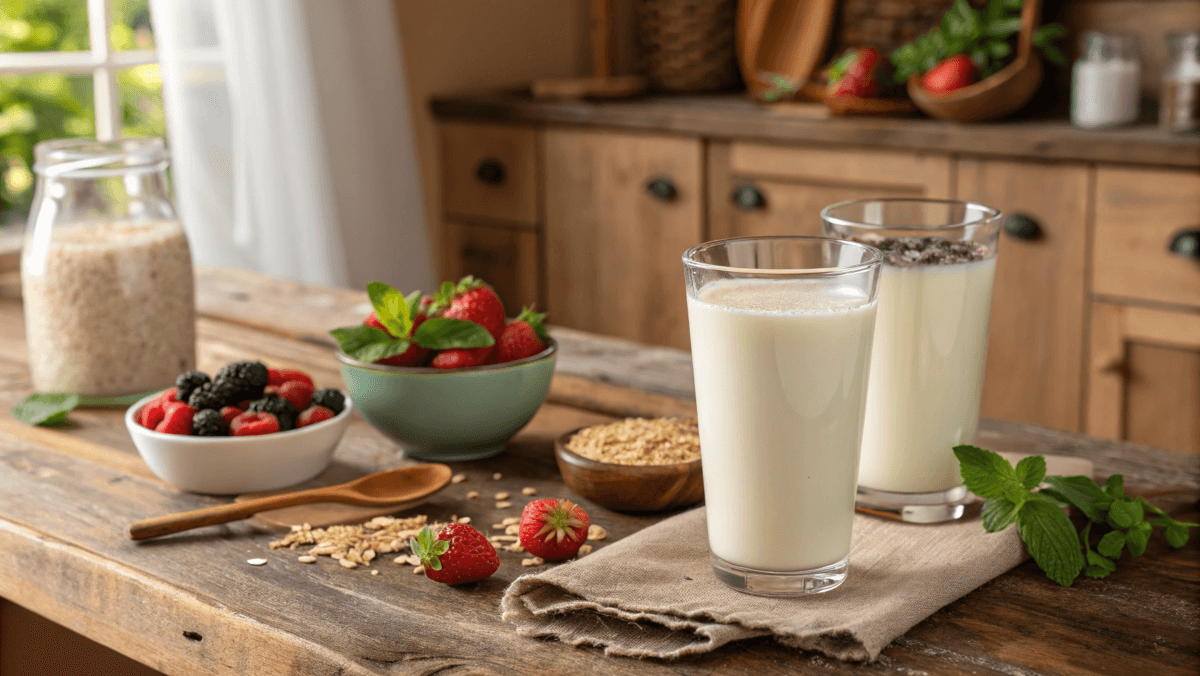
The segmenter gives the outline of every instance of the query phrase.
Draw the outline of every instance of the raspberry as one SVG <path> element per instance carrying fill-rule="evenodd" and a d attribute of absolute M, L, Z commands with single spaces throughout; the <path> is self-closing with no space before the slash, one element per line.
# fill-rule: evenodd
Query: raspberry
<path fill-rule="evenodd" d="M 177 391 L 174 400 L 186 402 L 194 391 L 198 388 L 210 382 L 210 377 L 206 374 L 199 371 L 193 370 L 182 373 L 178 376 L 175 382 Z"/>
<path fill-rule="evenodd" d="M 345 407 L 345 397 L 339 390 L 328 388 L 314 391 L 311 401 L 311 405 L 317 406 L 321 406 L 328 409 L 336 415 L 341 413 Z"/>
<path fill-rule="evenodd" d="M 280 429 L 284 431 L 293 429 L 298 411 L 288 400 L 272 393 L 250 403 L 247 412 L 264 412 L 273 414 L 278 421 Z"/>
<path fill-rule="evenodd" d="M 315 387 L 312 378 L 306 373 L 302 371 L 293 369 L 269 369 L 268 384 L 279 386 L 288 381 L 297 380 L 305 382 L 311 387 Z"/>
<path fill-rule="evenodd" d="M 155 429 L 165 416 L 165 412 L 162 407 L 164 403 L 161 399 L 157 399 L 144 406 L 139 414 L 137 422 L 149 429 Z"/>
<path fill-rule="evenodd" d="M 302 411 L 308 408 L 314 392 L 312 385 L 303 381 L 295 380 L 285 382 L 279 388 L 279 395 L 291 403 L 297 411 Z"/>
<path fill-rule="evenodd" d="M 227 423 L 218 411 L 211 409 L 206 409 L 198 412 L 193 416 L 192 423 L 192 434 L 196 436 L 228 436 L 229 432 L 229 428 Z"/>
<path fill-rule="evenodd" d="M 169 405 L 162 422 L 155 427 L 156 431 L 167 434 L 190 435 L 192 431 L 192 421 L 197 409 L 177 401 L 174 405 Z"/>
<path fill-rule="evenodd" d="M 158 397 L 156 397 L 155 401 L 176 401 L 177 388 L 172 387 L 160 393 Z"/>
<path fill-rule="evenodd" d="M 234 436 L 251 436 L 268 434 L 281 431 L 281 425 L 274 414 L 263 412 L 247 412 L 235 417 L 230 426 Z"/>
<path fill-rule="evenodd" d="M 334 413 L 329 409 L 323 406 L 315 405 L 303 411 L 299 416 L 297 422 L 297 427 L 300 428 L 328 420 L 334 417 Z"/>
<path fill-rule="evenodd" d="M 220 409 L 220 413 L 224 421 L 228 424 L 239 415 L 245 412 L 244 409 L 234 406 L 226 406 Z"/>

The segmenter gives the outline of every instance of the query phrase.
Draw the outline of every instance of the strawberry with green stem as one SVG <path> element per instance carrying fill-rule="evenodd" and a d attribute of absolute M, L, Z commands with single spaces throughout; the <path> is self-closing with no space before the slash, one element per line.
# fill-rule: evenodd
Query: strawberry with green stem
<path fill-rule="evenodd" d="M 446 526 L 435 536 L 431 528 L 427 526 L 422 529 L 416 538 L 410 538 L 409 544 L 412 552 L 421 560 L 427 578 L 450 585 L 469 583 L 487 578 L 499 569 L 499 560 L 494 546 L 478 531 L 468 524 L 452 523 Z"/>
<path fill-rule="evenodd" d="M 525 308 L 518 317 L 508 324 L 497 341 L 497 345 L 489 363 L 504 363 L 533 356 L 543 351 L 548 343 L 549 338 L 544 325 L 545 313 L 535 313 L 532 308 Z"/>
<path fill-rule="evenodd" d="M 585 541 L 590 523 L 588 516 L 584 510 L 569 500 L 547 498 L 531 502 L 524 507 L 519 528 L 520 543 L 528 552 L 545 560 L 561 560 L 574 556 Z"/>

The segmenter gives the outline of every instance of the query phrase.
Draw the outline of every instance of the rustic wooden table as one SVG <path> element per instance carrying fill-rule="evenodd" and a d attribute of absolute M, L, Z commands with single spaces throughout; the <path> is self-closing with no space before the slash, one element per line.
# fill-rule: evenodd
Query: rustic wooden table
<path fill-rule="evenodd" d="M 137 457 L 117 411 L 79 410 L 65 432 L 19 426 L 6 413 L 30 388 L 20 304 L 0 300 L 0 504 L 0 595 L 167 674 L 267 674 L 550 673 L 939 674 L 1196 674 L 1200 666 L 1200 551 L 1194 538 L 1182 551 L 1169 551 L 1157 536 L 1146 554 L 1103 581 L 1081 579 L 1071 588 L 1057 587 L 1029 561 L 941 610 L 889 646 L 874 665 L 843 664 L 760 640 L 730 645 L 701 658 L 664 662 L 605 657 L 597 650 L 520 637 L 499 619 L 498 603 L 505 586 L 524 572 L 519 554 L 502 553 L 500 570 L 490 580 L 465 588 L 445 588 L 386 560 L 371 567 L 381 573 L 343 569 L 325 557 L 313 566 L 297 563 L 295 552 L 267 549 L 278 535 L 247 521 L 138 544 L 125 539 L 125 525 L 141 518 L 220 503 L 223 499 L 181 493 L 158 481 Z M 492 524 L 516 509 L 494 511 L 491 501 L 464 501 L 467 490 L 513 492 L 532 485 L 543 496 L 567 494 L 554 463 L 550 441 L 563 430 L 627 415 L 679 414 L 694 411 L 688 355 L 559 329 L 561 356 L 550 398 L 530 424 L 497 459 L 452 465 L 469 476 L 416 510 L 436 519 L 469 514 L 477 524 Z M 242 272 L 206 270 L 200 272 L 200 367 L 211 370 L 240 357 L 311 371 L 320 385 L 340 380 L 326 329 L 357 322 L 366 313 L 365 294 L 309 287 Z M 1094 461 L 1098 475 L 1121 472 L 1132 490 L 1159 492 L 1158 503 L 1195 520 L 1200 489 L 1200 459 L 1016 424 L 985 421 L 978 441 L 991 449 L 1084 456 Z M 361 419 L 355 421 L 336 454 L 331 474 L 356 474 L 406 464 L 402 454 Z M 590 514 L 611 533 L 607 545 L 659 519 L 615 514 L 582 500 Z M 260 568 L 245 563 L 256 556 L 270 560 Z"/>

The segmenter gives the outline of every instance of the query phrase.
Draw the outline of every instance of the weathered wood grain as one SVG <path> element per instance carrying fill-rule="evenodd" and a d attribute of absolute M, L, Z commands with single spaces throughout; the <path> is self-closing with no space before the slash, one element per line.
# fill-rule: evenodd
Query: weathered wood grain
<path fill-rule="evenodd" d="M 462 589 L 435 584 L 385 559 L 364 570 L 346 571 L 327 558 L 306 566 L 294 560 L 298 552 L 266 548 L 277 535 L 250 522 L 207 528 L 146 543 L 127 542 L 122 529 L 140 518 L 211 505 L 226 500 L 180 493 L 130 470 L 136 459 L 118 411 L 92 410 L 73 413 L 74 427 L 61 433 L 88 441 L 87 452 L 48 449 L 37 439 L 0 434 L 0 594 L 167 674 L 401 674 L 456 673 L 905 674 L 1193 674 L 1200 665 L 1200 546 L 1171 552 L 1156 538 L 1145 557 L 1122 565 L 1108 581 L 1079 580 L 1072 589 L 1054 586 L 1030 561 L 940 611 L 899 639 L 872 666 L 836 663 L 761 640 L 727 646 L 710 655 L 670 663 L 604 658 L 598 651 L 516 636 L 498 617 L 497 604 L 506 585 L 525 571 L 519 554 L 503 553 L 496 577 Z M 553 437 L 568 429 L 612 420 L 614 416 L 691 410 L 692 382 L 688 355 L 557 329 L 563 365 L 550 399 L 501 457 L 451 466 L 469 476 L 413 510 L 437 520 L 465 514 L 484 530 L 524 506 L 496 509 L 494 500 L 466 500 L 466 491 L 521 493 L 522 487 L 536 488 L 538 497 L 561 495 L 579 499 L 563 486 L 551 453 Z M 210 274 L 247 297 L 231 309 L 232 323 L 209 306 L 200 325 L 200 365 L 210 369 L 232 358 L 260 358 L 309 370 L 321 384 L 337 381 L 337 366 L 328 343 L 288 336 L 316 336 L 361 300 L 361 294 L 266 282 L 261 293 L 255 276 Z M 997 450 L 1077 455 L 1095 460 L 1098 475 L 1122 471 L 1131 490 L 1168 493 L 1152 499 L 1179 515 L 1195 519 L 1200 491 L 1200 459 L 1020 424 L 985 421 L 978 442 Z M 330 481 L 411 462 L 360 419 L 338 448 Z M 19 308 L 0 303 L 0 398 L 6 406 L 29 389 Z M 620 515 L 581 499 L 588 512 L 612 534 L 602 547 L 662 518 Z M 282 288 L 302 299 L 327 294 L 335 302 L 270 315 Z M 261 569 L 244 563 L 255 556 L 269 559 Z M 201 297 L 220 297 L 209 288 Z"/>
<path fill-rule="evenodd" d="M 742 139 L 756 138 L 770 141 L 921 150 L 935 149 L 941 152 L 1044 159 L 1186 167 L 1200 167 L 1200 136 L 1163 133 L 1151 124 L 1099 132 L 1072 128 L 1065 120 L 1014 120 L 983 124 L 959 124 L 928 119 L 873 117 L 814 119 L 808 116 L 776 114 L 770 106 L 758 106 L 742 95 L 664 96 L 619 102 L 536 101 L 521 93 L 486 93 L 434 98 L 431 107 L 440 120 L 583 125 L 728 138 L 732 129 Z"/>

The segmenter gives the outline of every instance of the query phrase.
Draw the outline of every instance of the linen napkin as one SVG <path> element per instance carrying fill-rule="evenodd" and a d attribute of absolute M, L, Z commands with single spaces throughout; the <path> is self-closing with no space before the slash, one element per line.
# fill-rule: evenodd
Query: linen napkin
<path fill-rule="evenodd" d="M 730 589 L 712 576 L 704 507 L 665 520 L 569 564 L 514 580 L 500 602 L 504 619 L 514 624 L 520 635 L 553 637 L 567 644 L 602 646 L 607 654 L 640 657 L 673 658 L 711 651 L 728 642 L 770 635 L 782 643 L 842 660 L 871 661 L 894 639 L 942 607 L 1022 562 L 1026 556 L 1015 527 L 996 534 L 986 534 L 977 518 L 936 525 L 919 525 L 855 514 L 848 579 L 834 591 L 798 598 L 770 598 L 747 595 Z"/>

